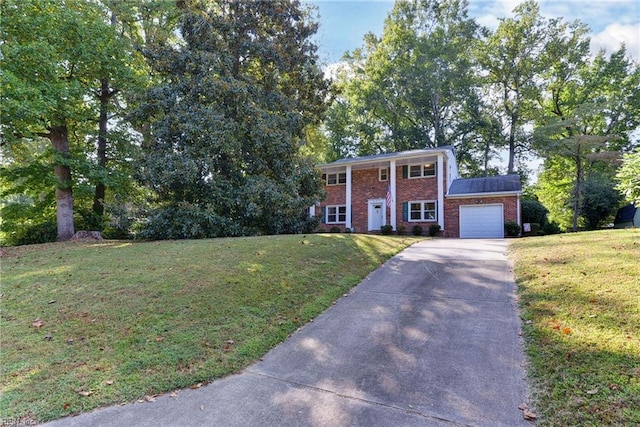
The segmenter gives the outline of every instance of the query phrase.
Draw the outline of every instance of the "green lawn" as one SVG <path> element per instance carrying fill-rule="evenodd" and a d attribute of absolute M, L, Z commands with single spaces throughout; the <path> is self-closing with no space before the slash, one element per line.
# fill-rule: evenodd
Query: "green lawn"
<path fill-rule="evenodd" d="M 530 363 L 528 370 L 533 387 L 535 407 L 541 426 L 563 426 L 640 425 L 640 230 L 613 230 L 513 240 L 510 246 L 518 285 L 527 351 Z"/>
<path fill-rule="evenodd" d="M 0 418 L 29 421 L 44 421 L 110 404 L 148 398 L 183 387 L 193 387 L 242 369 L 325 309 L 391 256 L 420 238 L 338 234 L 313 234 L 191 241 L 70 243 L 3 248 L 0 321 L 1 343 L 2 393 L 0 400 Z"/>

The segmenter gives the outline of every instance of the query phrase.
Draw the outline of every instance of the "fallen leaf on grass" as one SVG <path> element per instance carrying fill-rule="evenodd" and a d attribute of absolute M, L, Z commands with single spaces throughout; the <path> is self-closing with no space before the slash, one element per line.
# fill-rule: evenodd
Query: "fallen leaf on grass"
<path fill-rule="evenodd" d="M 534 413 L 528 410 L 524 410 L 523 412 L 523 416 L 525 420 L 530 420 L 532 421 L 537 419 L 537 415 Z"/>
<path fill-rule="evenodd" d="M 595 387 L 597 388 L 595 388 L 591 390 L 586 391 L 586 394 L 593 395 L 597 394 L 599 390 L 599 388 Z"/>
<path fill-rule="evenodd" d="M 105 381 L 105 384 L 108 385 L 113 385 L 114 383 L 114 381 L 112 380 L 109 380 Z"/>
<path fill-rule="evenodd" d="M 77 393 L 83 396 L 90 396 L 94 393 L 91 391 L 79 390 L 81 391 L 77 391 L 79 392 Z"/>
<path fill-rule="evenodd" d="M 202 387 L 203 383 L 198 383 L 193 385 L 192 385 L 188 388 L 193 389 L 197 389 Z"/>
<path fill-rule="evenodd" d="M 37 318 L 37 320 L 36 318 L 32 324 L 32 326 L 36 329 L 38 329 L 44 326 L 44 322 L 41 319 Z"/>
<path fill-rule="evenodd" d="M 527 410 L 529 408 L 527 403 L 523 402 L 518 406 L 518 409 L 523 410 Z"/>
<path fill-rule="evenodd" d="M 563 333 L 567 335 L 571 334 L 572 333 L 572 329 L 569 327 L 564 327 L 562 330 Z"/>
<path fill-rule="evenodd" d="M 144 398 L 145 401 L 148 402 L 155 402 L 155 400 L 156 400 L 154 396 L 146 395 Z"/>

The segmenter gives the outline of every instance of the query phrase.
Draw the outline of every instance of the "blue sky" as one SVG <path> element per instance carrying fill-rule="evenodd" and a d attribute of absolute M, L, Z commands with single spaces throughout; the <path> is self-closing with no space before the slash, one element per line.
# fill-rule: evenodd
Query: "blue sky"
<path fill-rule="evenodd" d="M 621 42 L 625 42 L 628 51 L 636 61 L 640 61 L 640 1 L 636 0 L 543 0 L 538 2 L 543 16 L 550 17 L 562 17 L 568 21 L 579 20 L 591 27 L 592 53 L 597 52 L 601 47 L 611 52 L 619 47 Z M 337 63 L 345 51 L 361 47 L 364 34 L 372 32 L 378 35 L 382 34 L 385 18 L 395 2 L 391 0 L 306 0 L 318 7 L 320 27 L 317 36 L 320 59 L 323 64 Z M 497 26 L 499 17 L 510 17 L 514 7 L 519 4 L 520 0 L 469 0 L 469 13 L 478 23 L 493 29 Z"/>

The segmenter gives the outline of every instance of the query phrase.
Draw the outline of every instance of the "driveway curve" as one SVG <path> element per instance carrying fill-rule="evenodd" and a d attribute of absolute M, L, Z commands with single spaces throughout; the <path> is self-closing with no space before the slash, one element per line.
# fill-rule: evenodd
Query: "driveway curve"
<path fill-rule="evenodd" d="M 506 240 L 433 239 L 417 243 L 389 260 L 332 307 L 242 373 L 219 380 L 197 390 L 183 390 L 176 396 L 161 396 L 151 403 L 139 403 L 107 408 L 49 423 L 48 427 L 99 426 L 457 426 L 513 426 L 528 425 L 517 406 L 528 399 L 519 320 L 512 270 L 506 255 L 508 244 Z"/>

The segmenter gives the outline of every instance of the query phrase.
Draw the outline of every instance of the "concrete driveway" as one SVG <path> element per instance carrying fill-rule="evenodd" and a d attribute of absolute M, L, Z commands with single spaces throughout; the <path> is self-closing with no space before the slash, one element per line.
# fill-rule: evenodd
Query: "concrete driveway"
<path fill-rule="evenodd" d="M 523 353 L 519 336 L 520 327 L 512 272 L 506 254 L 508 243 L 504 240 L 435 239 L 419 243 L 405 250 L 370 275 L 346 297 L 243 372 L 214 382 L 197 390 L 183 390 L 176 397 L 162 396 L 152 403 L 139 403 L 113 407 L 49 423 L 49 427 L 72 426 L 452 426 L 511 426 L 528 425 L 517 405 L 527 400 Z"/>

